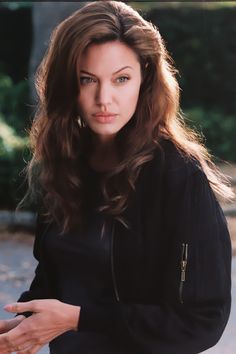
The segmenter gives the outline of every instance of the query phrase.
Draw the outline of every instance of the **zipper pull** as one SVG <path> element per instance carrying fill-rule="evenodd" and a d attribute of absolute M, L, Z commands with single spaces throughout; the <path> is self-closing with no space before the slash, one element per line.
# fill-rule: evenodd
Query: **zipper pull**
<path fill-rule="evenodd" d="M 186 269 L 187 265 L 188 249 L 188 244 L 183 243 L 182 246 L 182 250 L 181 267 L 181 282 L 184 282 L 186 278 Z"/>

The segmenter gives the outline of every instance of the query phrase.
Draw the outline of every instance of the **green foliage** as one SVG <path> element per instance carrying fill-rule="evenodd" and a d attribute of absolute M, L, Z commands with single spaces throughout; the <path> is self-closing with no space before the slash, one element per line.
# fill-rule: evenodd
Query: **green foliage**
<path fill-rule="evenodd" d="M 26 136 L 26 130 L 29 114 L 29 110 L 26 104 L 28 102 L 29 92 L 28 82 L 22 81 L 15 84 L 10 77 L 0 72 L 0 167 L 0 208 L 15 208 L 18 203 L 25 193 L 26 191 L 26 185 L 20 173 L 25 167 L 25 160 L 28 160 L 27 154 L 29 154 L 28 146 L 28 139 Z"/>
<path fill-rule="evenodd" d="M 25 135 L 25 129 L 28 125 L 27 123 L 29 119 L 29 106 L 26 104 L 29 100 L 29 85 L 27 81 L 21 81 L 15 85 L 12 79 L 8 76 L 0 72 L 0 112 L 7 118 L 7 123 L 15 129 L 17 133 L 23 136 Z"/>
<path fill-rule="evenodd" d="M 236 121 L 235 117 L 236 111 L 235 88 L 235 47 L 236 27 L 235 23 L 236 7 L 232 7 L 212 6 L 189 6 L 190 4 L 179 4 L 175 3 L 169 7 L 160 7 L 157 2 L 155 7 L 146 13 L 146 18 L 156 25 L 164 39 L 168 50 L 174 60 L 174 64 L 179 71 L 178 79 L 181 89 L 181 107 L 187 114 L 187 122 L 194 127 L 204 135 L 206 145 L 213 155 L 225 160 L 236 161 L 236 146 L 235 142 L 236 132 Z"/>
<path fill-rule="evenodd" d="M 22 8 L 27 8 L 32 6 L 32 2 L 31 1 L 25 2 L 11 2 L 7 1 L 9 2 L 2 2 L 0 5 L 0 7 L 5 7 L 11 10 L 16 10 Z"/>
<path fill-rule="evenodd" d="M 148 12 L 146 18 L 158 27 L 165 41 L 168 50 L 174 60 L 175 65 L 179 71 L 178 80 L 182 89 L 181 96 L 181 105 L 183 109 L 200 106 L 208 111 L 211 110 L 223 112 L 227 115 L 234 115 L 236 111 L 235 88 L 235 49 L 236 27 L 235 21 L 236 11 L 236 7 L 211 9 L 205 8 L 193 8 L 188 6 L 184 6 L 179 8 L 155 8 Z"/>
<path fill-rule="evenodd" d="M 236 146 L 235 142 L 236 132 L 236 121 L 235 116 L 225 115 L 221 112 L 217 111 L 207 111 L 199 107 L 195 107 L 185 112 L 186 120 L 187 124 L 192 127 L 203 135 L 205 139 L 205 143 L 207 147 L 213 155 L 221 159 L 236 162 Z"/>
<path fill-rule="evenodd" d="M 25 147 L 27 143 L 27 139 L 25 136 L 24 138 L 16 135 L 16 133 L 13 128 L 8 125 L 5 121 L 2 115 L 0 113 L 0 156 L 4 155 L 13 156 L 15 152 L 17 149 L 21 149 Z"/>
<path fill-rule="evenodd" d="M 0 173 L 0 208 L 15 208 L 17 204 L 22 197 L 25 192 L 26 187 L 23 183 L 20 173 L 25 166 L 25 161 L 27 152 L 28 140 L 26 137 L 17 136 L 16 132 L 13 128 L 8 125 L 0 113 L 0 164 L 1 168 Z"/>

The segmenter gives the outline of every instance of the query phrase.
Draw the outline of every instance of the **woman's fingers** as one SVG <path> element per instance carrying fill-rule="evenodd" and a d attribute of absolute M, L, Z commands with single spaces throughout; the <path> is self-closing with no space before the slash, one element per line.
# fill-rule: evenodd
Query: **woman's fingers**
<path fill-rule="evenodd" d="M 4 306 L 4 310 L 8 312 L 14 313 L 31 312 L 37 312 L 37 304 L 40 302 L 36 300 L 31 300 L 33 301 L 25 302 L 21 302 L 8 304 Z"/>
<path fill-rule="evenodd" d="M 8 331 L 16 327 L 25 319 L 27 318 L 23 315 L 20 315 L 14 318 L 15 319 L 8 320 Z"/>
<path fill-rule="evenodd" d="M 0 335 L 0 354 L 4 351 L 17 352 L 26 352 L 31 353 L 32 348 L 37 348 L 48 343 L 53 339 L 65 332 L 72 329 L 76 328 L 80 311 L 80 307 L 67 304 L 55 299 L 44 299 L 40 300 L 33 300 L 28 302 L 11 304 L 6 305 L 5 309 L 10 312 L 15 312 L 19 313 L 27 311 L 34 312 L 31 316 L 22 321 L 20 324 L 9 331 Z"/>
<path fill-rule="evenodd" d="M 12 345 L 12 343 L 9 337 L 8 333 L 5 333 L 0 335 L 1 339 L 0 346 L 0 352 L 1 354 L 6 352 L 10 352 L 14 351 L 14 349 Z"/>
<path fill-rule="evenodd" d="M 25 342 L 21 342 L 21 344 L 13 343 L 12 343 L 10 348 L 9 348 L 5 351 L 0 351 L 1 354 L 17 352 L 16 353 L 24 354 L 28 353 L 27 354 L 35 353 L 42 348 L 42 344 L 36 344 L 36 342 L 31 340 L 32 341 Z"/>
<path fill-rule="evenodd" d="M 32 343 L 32 339 L 26 329 L 25 330 L 21 328 L 23 324 L 24 323 L 22 323 L 17 326 L 11 330 L 6 333 L 0 335 L 0 353 L 7 351 L 13 352 L 17 351 L 17 347 L 18 347 L 23 343 Z"/>
<path fill-rule="evenodd" d="M 34 345 L 36 346 L 31 346 L 30 348 L 23 350 L 15 352 L 18 354 L 34 354 L 38 353 L 38 351 L 44 346 L 40 345 Z"/>
<path fill-rule="evenodd" d="M 8 321 L 10 320 L 0 320 L 0 334 L 3 333 L 7 332 L 9 324 Z"/>
<path fill-rule="evenodd" d="M 21 315 L 18 316 L 12 319 L 4 320 L 0 320 L 0 334 L 3 333 L 5 333 L 9 331 L 21 323 L 25 318 L 25 316 Z"/>

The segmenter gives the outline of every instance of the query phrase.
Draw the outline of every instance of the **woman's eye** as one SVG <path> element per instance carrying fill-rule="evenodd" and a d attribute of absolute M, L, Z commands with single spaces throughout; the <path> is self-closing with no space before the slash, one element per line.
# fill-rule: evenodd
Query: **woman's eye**
<path fill-rule="evenodd" d="M 83 86 L 83 84 L 88 84 L 94 82 L 94 79 L 90 77 L 80 77 L 80 82 Z"/>
<path fill-rule="evenodd" d="M 118 82 L 121 83 L 125 82 L 129 80 L 129 77 L 124 76 L 120 76 L 122 77 L 117 78 Z"/>

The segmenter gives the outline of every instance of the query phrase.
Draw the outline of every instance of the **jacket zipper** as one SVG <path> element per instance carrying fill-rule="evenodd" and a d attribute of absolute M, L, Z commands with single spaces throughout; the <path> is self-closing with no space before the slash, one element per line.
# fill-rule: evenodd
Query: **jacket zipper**
<path fill-rule="evenodd" d="M 180 278 L 179 295 L 180 303 L 183 304 L 183 286 L 186 279 L 186 269 L 187 265 L 188 251 L 188 245 L 187 243 L 183 243 L 182 245 L 182 249 L 181 264 L 181 273 Z"/>
<path fill-rule="evenodd" d="M 113 287 L 115 294 L 116 299 L 119 303 L 120 302 L 119 291 L 118 293 L 117 283 L 114 270 L 114 233 L 115 223 L 113 220 L 112 224 L 111 241 L 111 269 L 112 275 Z"/>

